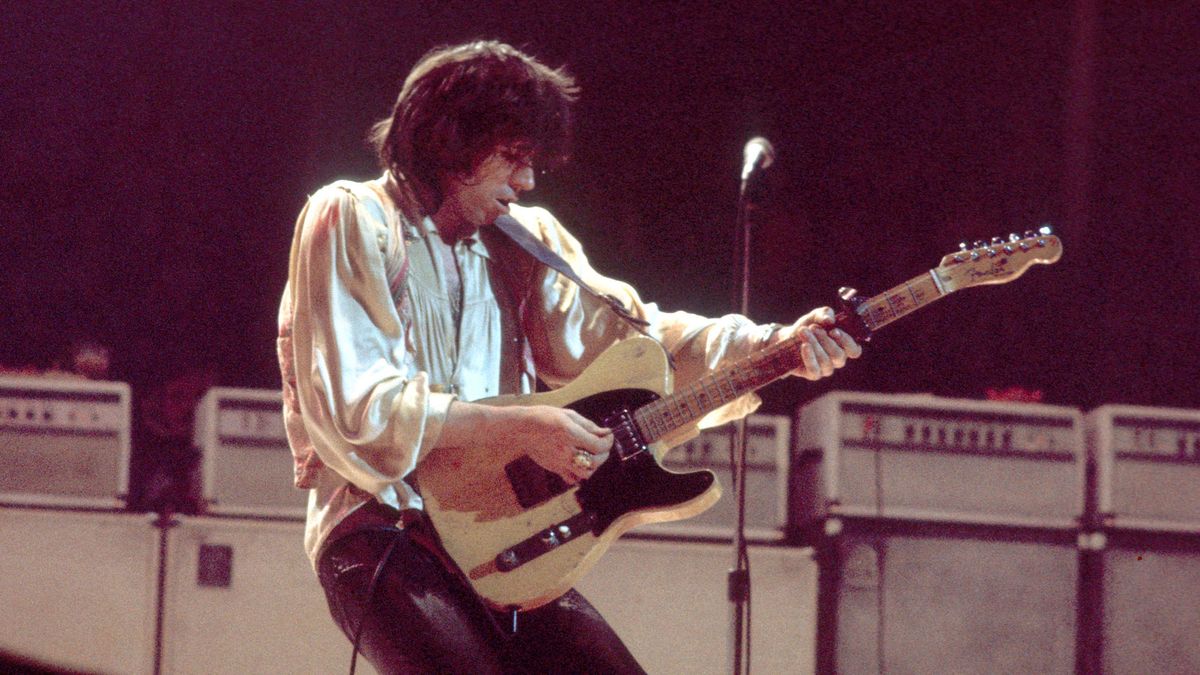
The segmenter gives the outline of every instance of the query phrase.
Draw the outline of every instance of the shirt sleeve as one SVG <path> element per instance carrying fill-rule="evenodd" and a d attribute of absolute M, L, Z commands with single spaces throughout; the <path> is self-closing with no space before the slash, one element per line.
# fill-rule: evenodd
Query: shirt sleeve
<path fill-rule="evenodd" d="M 292 338 L 297 397 L 305 430 L 322 462 L 359 488 L 390 503 L 396 502 L 395 486 L 437 442 L 453 395 L 431 392 L 425 373 L 409 374 L 404 328 L 394 301 L 383 254 L 393 233 L 382 219 L 382 209 L 372 210 L 348 189 L 334 185 L 314 193 L 298 219 L 291 256 L 288 290 L 292 312 Z"/>
<path fill-rule="evenodd" d="M 526 209 L 512 214 L 566 261 L 584 281 L 598 292 L 616 297 L 636 317 L 648 322 L 647 333 L 660 341 L 673 359 L 675 390 L 680 389 L 713 371 L 746 357 L 765 344 L 774 327 L 756 324 L 743 316 L 734 314 L 710 318 L 683 311 L 661 311 L 655 303 L 645 302 L 629 284 L 599 274 L 590 264 L 579 242 L 551 215 L 543 209 Z M 578 376 L 599 354 L 612 345 L 637 334 L 636 330 L 609 308 L 607 304 L 580 290 L 576 284 L 552 270 L 541 266 L 534 276 L 533 289 L 537 311 L 527 318 L 526 328 L 537 363 L 539 377 L 552 386 L 561 386 Z M 751 392 L 704 416 L 697 426 L 701 428 L 713 426 L 744 416 L 757 408 L 762 401 Z"/>

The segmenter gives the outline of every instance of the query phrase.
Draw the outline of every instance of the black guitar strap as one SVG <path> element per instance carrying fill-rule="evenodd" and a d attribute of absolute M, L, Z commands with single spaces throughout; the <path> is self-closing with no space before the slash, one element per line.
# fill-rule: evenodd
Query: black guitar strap
<path fill-rule="evenodd" d="M 565 276 L 576 284 L 581 290 L 607 304 L 621 319 L 625 321 L 641 334 L 649 336 L 645 329 L 649 323 L 631 314 L 618 298 L 610 294 L 602 294 L 592 288 L 578 276 L 565 260 L 533 235 L 511 216 L 502 214 L 495 222 L 496 227 L 536 260 Z"/>

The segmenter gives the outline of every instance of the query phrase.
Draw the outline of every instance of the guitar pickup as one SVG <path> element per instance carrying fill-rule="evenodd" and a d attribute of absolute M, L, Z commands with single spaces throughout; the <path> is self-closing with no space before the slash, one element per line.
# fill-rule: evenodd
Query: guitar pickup
<path fill-rule="evenodd" d="M 506 549 L 496 556 L 495 563 L 498 570 L 502 572 L 512 571 L 524 564 L 586 533 L 591 532 L 597 521 L 595 514 L 589 511 L 584 511 L 574 516 L 540 531 L 512 547 Z"/>
<path fill-rule="evenodd" d="M 614 443 L 613 448 L 618 456 L 623 461 L 629 459 L 647 451 L 647 446 L 643 441 L 632 416 L 627 408 L 621 408 L 602 420 L 602 424 L 612 430 L 614 437 Z"/>

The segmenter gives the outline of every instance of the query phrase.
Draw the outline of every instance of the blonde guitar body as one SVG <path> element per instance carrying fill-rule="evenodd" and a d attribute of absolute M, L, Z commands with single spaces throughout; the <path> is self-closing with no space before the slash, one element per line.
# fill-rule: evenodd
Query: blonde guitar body
<path fill-rule="evenodd" d="M 479 402 L 498 406 L 541 404 L 573 409 L 600 424 L 613 427 L 617 439 L 608 461 L 584 484 L 567 488 L 557 477 L 532 463 L 519 447 L 498 455 L 457 448 L 437 449 L 423 459 L 416 477 L 426 510 L 447 553 L 486 602 L 497 609 L 531 609 L 555 599 L 570 589 L 623 533 L 640 524 L 689 518 L 704 511 L 720 498 L 720 487 L 711 471 L 676 474 L 662 469 L 658 462 L 668 448 L 661 442 L 634 448 L 640 441 L 620 429 L 622 412 L 671 393 L 672 378 L 667 358 L 658 342 L 642 337 L 619 343 L 601 354 L 576 380 L 558 390 L 524 396 L 497 397 Z"/>

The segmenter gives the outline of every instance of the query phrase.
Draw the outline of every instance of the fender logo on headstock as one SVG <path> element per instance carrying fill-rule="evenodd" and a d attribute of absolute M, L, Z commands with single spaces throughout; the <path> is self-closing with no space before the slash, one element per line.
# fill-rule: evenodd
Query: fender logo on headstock
<path fill-rule="evenodd" d="M 990 267 L 986 268 L 975 267 L 968 270 L 968 274 L 972 279 L 993 278 L 1005 276 L 1011 274 L 1012 270 L 1008 266 L 1008 258 L 1000 258 L 992 263 Z"/>

